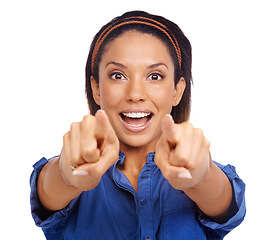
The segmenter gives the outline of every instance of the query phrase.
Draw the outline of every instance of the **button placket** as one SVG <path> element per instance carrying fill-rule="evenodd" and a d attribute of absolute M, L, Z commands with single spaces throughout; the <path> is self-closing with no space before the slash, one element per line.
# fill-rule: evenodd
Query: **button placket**
<path fill-rule="evenodd" d="M 140 202 L 141 205 L 143 205 L 147 204 L 147 200 L 145 199 L 141 199 Z"/>
<path fill-rule="evenodd" d="M 142 170 L 138 180 L 138 202 L 139 200 L 138 209 L 138 215 L 140 223 L 141 229 L 141 239 L 144 240 L 150 240 L 152 239 L 153 231 L 153 221 L 154 223 L 152 211 L 151 197 L 151 177 L 153 173 L 153 171 L 149 163 L 146 163 Z"/>

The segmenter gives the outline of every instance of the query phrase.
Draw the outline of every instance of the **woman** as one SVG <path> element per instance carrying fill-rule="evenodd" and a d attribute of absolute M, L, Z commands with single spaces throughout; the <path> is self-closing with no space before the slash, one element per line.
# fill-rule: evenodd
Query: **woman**
<path fill-rule="evenodd" d="M 209 151 L 210 143 L 204 136 L 202 130 L 194 128 L 188 121 L 190 111 L 191 61 L 191 45 L 177 25 L 164 18 L 139 11 L 133 11 L 113 19 L 96 34 L 91 46 L 86 67 L 86 91 L 91 115 L 85 116 L 81 122 L 72 124 L 69 132 L 64 135 L 61 155 L 49 160 L 44 158 L 35 164 L 31 179 L 31 195 L 32 215 L 37 225 L 41 227 L 47 239 L 205 239 L 222 239 L 228 232 L 241 223 L 245 215 L 244 184 L 231 165 L 224 166 L 213 162 Z"/>

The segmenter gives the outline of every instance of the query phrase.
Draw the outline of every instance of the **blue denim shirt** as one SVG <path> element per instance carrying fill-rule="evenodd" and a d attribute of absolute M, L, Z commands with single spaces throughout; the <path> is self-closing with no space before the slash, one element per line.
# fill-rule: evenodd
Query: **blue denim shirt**
<path fill-rule="evenodd" d="M 223 166 L 216 163 L 228 177 L 232 185 L 234 196 L 238 210 L 236 214 L 226 222 L 221 224 L 212 221 L 200 211 L 196 204 L 182 191 L 174 189 L 163 176 L 160 170 L 156 165 L 154 161 L 154 153 L 148 153 L 147 161 L 140 174 L 138 180 L 138 191 L 136 192 L 126 177 L 120 170 L 116 168 L 116 164 L 123 164 L 125 157 L 124 153 L 120 153 L 119 159 L 103 176 L 98 186 L 93 190 L 84 192 L 79 196 L 71 201 L 67 207 L 59 211 L 52 213 L 49 217 L 45 218 L 42 214 L 42 209 L 37 192 L 37 180 L 42 167 L 49 161 L 43 158 L 34 165 L 34 170 L 32 173 L 30 182 L 31 186 L 31 205 L 32 215 L 37 226 L 41 227 L 45 235 L 48 240 L 89 239 L 105 239 L 130 240 L 172 239 L 200 240 L 207 239 L 223 239 L 224 236 L 243 221 L 245 214 L 245 200 L 244 195 L 245 189 L 245 185 L 235 172 L 235 168 L 231 165 Z"/>

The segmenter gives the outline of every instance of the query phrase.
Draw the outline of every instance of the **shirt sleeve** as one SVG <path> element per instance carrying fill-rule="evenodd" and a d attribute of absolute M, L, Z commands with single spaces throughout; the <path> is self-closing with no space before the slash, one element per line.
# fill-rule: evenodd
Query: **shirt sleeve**
<path fill-rule="evenodd" d="M 235 167 L 231 165 L 224 166 L 216 162 L 214 163 L 225 173 L 229 180 L 231 184 L 233 192 L 233 198 L 235 209 L 237 205 L 236 213 L 226 222 L 221 224 L 211 221 L 206 215 L 199 210 L 200 214 L 199 216 L 199 220 L 204 227 L 209 238 L 207 239 L 223 239 L 226 234 L 227 234 L 241 223 L 244 219 L 246 213 L 245 198 L 245 185 L 243 181 L 239 177 L 236 172 Z"/>
<path fill-rule="evenodd" d="M 37 191 L 37 182 L 40 172 L 42 169 L 49 161 L 54 159 L 56 157 L 54 157 L 48 160 L 45 158 L 40 159 L 38 162 L 33 165 L 34 170 L 33 171 L 30 178 L 30 184 L 31 190 L 30 197 L 31 213 L 35 223 L 39 228 L 40 226 L 45 233 L 47 229 L 54 228 L 56 228 L 61 229 L 61 225 L 65 225 L 65 219 L 67 219 L 69 215 L 69 213 L 73 208 L 79 197 L 76 198 L 72 200 L 68 206 L 61 210 L 52 213 L 49 217 L 47 215 L 45 218 L 42 205 L 41 205 Z"/>

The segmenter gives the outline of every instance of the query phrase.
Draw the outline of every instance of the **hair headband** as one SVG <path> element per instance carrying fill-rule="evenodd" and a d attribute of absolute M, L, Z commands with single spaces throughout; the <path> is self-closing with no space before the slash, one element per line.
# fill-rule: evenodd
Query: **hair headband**
<path fill-rule="evenodd" d="M 122 20 L 130 20 L 128 21 L 119 23 L 114 26 L 112 26 L 113 24 L 109 26 L 101 33 L 96 42 L 94 48 L 92 55 L 91 63 L 92 69 L 92 75 L 93 73 L 93 69 L 96 58 L 99 50 L 106 37 L 114 30 L 119 27 L 130 24 L 141 24 L 150 26 L 155 28 L 159 30 L 165 34 L 168 38 L 172 44 L 176 52 L 180 69 L 181 69 L 181 52 L 177 41 L 173 34 L 172 34 L 166 26 L 159 22 L 155 20 L 149 18 L 143 17 L 129 17 Z M 147 20 L 151 22 L 149 22 L 141 21 L 143 20 Z M 171 33 L 172 37 L 171 37 L 169 33 Z M 141 20 L 136 20 L 137 19 L 143 19 Z"/>

